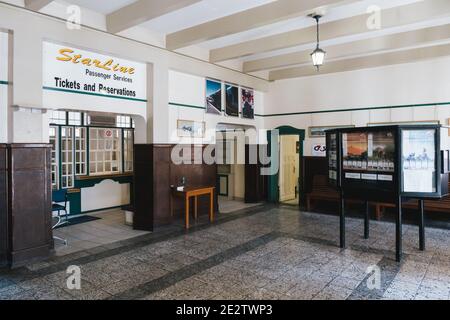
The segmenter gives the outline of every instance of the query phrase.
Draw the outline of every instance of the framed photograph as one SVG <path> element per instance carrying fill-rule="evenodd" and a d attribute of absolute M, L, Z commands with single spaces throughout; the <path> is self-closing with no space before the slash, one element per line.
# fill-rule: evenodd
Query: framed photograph
<path fill-rule="evenodd" d="M 238 87 L 230 84 L 226 84 L 225 87 L 225 92 L 226 110 L 225 108 L 226 115 L 231 116 L 238 117 L 239 115 L 239 91 Z"/>
<path fill-rule="evenodd" d="M 242 88 L 241 90 L 242 108 L 242 114 L 243 118 L 254 119 L 254 91 L 251 89 Z"/>
<path fill-rule="evenodd" d="M 177 120 L 177 135 L 180 137 L 204 138 L 205 128 L 205 122 L 199 122 L 188 120 Z"/>
<path fill-rule="evenodd" d="M 215 115 L 220 115 L 222 111 L 222 83 L 214 80 L 206 79 L 206 97 L 205 101 L 206 105 L 206 113 L 217 114 Z"/>
<path fill-rule="evenodd" d="M 309 138 L 321 138 L 326 136 L 326 130 L 336 129 L 343 128 L 352 128 L 356 126 L 352 125 L 344 125 L 342 126 L 312 126 L 308 128 L 308 132 Z"/>

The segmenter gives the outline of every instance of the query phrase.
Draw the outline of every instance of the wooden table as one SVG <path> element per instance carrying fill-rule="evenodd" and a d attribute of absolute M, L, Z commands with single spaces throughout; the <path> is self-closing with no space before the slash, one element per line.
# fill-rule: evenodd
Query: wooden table
<path fill-rule="evenodd" d="M 173 216 L 173 197 L 177 195 L 183 196 L 185 200 L 185 226 L 188 230 L 190 226 L 189 218 L 190 206 L 190 198 L 194 197 L 195 201 L 194 210 L 194 216 L 197 220 L 198 212 L 198 196 L 205 195 L 210 195 L 210 207 L 209 216 L 210 222 L 214 222 L 214 193 L 215 187 L 203 186 L 199 187 L 184 187 L 184 191 L 178 191 L 176 188 L 172 188 L 172 194 L 170 204 L 171 215 Z"/>

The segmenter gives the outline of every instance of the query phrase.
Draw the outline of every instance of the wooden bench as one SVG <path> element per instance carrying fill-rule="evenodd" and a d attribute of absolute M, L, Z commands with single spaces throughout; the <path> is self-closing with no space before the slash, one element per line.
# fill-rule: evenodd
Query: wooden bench
<path fill-rule="evenodd" d="M 435 200 L 424 200 L 424 210 L 432 212 L 446 212 L 450 213 L 450 194 L 441 199 Z M 381 217 L 384 213 L 386 208 L 394 208 L 397 206 L 392 203 L 374 203 L 377 212 L 377 216 Z M 410 200 L 410 201 L 402 203 L 402 208 L 411 209 L 418 209 L 418 201 L 414 200 Z M 450 186 L 450 180 L 449 182 L 449 188 Z"/>
<path fill-rule="evenodd" d="M 311 192 L 306 194 L 306 210 L 309 211 L 312 209 L 312 200 L 335 201 L 339 201 L 340 197 L 339 192 L 329 186 L 327 176 L 323 175 L 315 175 L 313 178 L 313 182 Z"/>
<path fill-rule="evenodd" d="M 339 192 L 333 188 L 329 185 L 327 176 L 323 175 L 314 175 L 313 180 L 312 191 L 306 194 L 306 210 L 311 212 L 312 206 L 312 200 L 320 200 L 334 202 L 339 202 L 340 198 Z M 370 206 L 371 205 L 375 206 L 376 210 L 376 218 L 378 221 L 381 217 L 382 208 L 381 210 L 381 203 L 376 203 L 370 202 Z M 356 203 L 360 204 L 364 202 L 362 200 L 346 199 L 345 201 L 347 204 L 352 203 Z"/>

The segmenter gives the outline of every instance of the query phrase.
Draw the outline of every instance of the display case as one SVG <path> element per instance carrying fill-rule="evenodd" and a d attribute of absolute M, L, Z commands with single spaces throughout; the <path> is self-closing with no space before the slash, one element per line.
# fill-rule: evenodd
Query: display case
<path fill-rule="evenodd" d="M 342 188 L 345 193 L 353 197 L 369 200 L 382 200 L 399 196 L 414 198 L 440 198 L 448 193 L 448 173 L 450 166 L 450 158 L 448 150 L 442 150 L 447 147 L 441 143 L 441 134 L 449 130 L 438 125 L 398 125 L 390 126 L 347 128 L 327 131 L 327 151 L 329 183 L 333 186 Z"/>

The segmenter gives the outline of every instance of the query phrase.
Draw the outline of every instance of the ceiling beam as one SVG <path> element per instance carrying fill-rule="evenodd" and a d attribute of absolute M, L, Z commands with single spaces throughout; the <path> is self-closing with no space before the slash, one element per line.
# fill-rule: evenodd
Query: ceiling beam
<path fill-rule="evenodd" d="M 326 47 L 327 54 L 326 59 L 332 59 L 371 54 L 382 51 L 386 51 L 404 49 L 410 47 L 415 47 L 428 44 L 439 41 L 450 40 L 450 24 L 394 34 L 367 39 Z M 311 63 L 311 49 L 267 58 L 244 62 L 243 67 L 243 71 L 247 73 L 296 65 Z"/>
<path fill-rule="evenodd" d="M 450 56 L 450 44 L 439 45 L 433 46 L 379 54 L 369 56 L 354 58 L 332 61 L 325 64 L 320 68 L 320 72 L 317 72 L 315 67 L 312 65 L 298 67 L 294 68 L 271 71 L 269 74 L 269 80 L 273 81 L 278 80 L 311 76 L 350 71 L 379 67 L 398 64 L 408 63 L 437 58 L 441 57 Z"/>
<path fill-rule="evenodd" d="M 243 57 L 263 52 L 267 52 L 316 42 L 316 34 L 315 25 L 308 28 L 299 29 L 283 33 L 215 49 L 210 51 L 210 62 L 218 62 Z M 427 0 L 397 7 L 382 10 L 381 15 L 381 29 L 386 29 L 420 22 L 435 18 L 447 16 L 450 14 L 450 1 L 446 0 Z M 371 32 L 367 26 L 367 20 L 370 14 L 363 14 L 353 17 L 321 24 L 320 29 L 321 40 L 329 40 L 335 38 Z"/>
<path fill-rule="evenodd" d="M 54 0 L 25 0 L 25 6 L 26 8 L 34 11 L 38 11 L 46 6 L 52 2 Z"/>
<path fill-rule="evenodd" d="M 188 6 L 201 1 L 201 0 L 140 0 L 107 15 L 106 19 L 107 23 L 107 30 L 112 33 L 117 33 L 140 24 L 152 19 Z"/>
<path fill-rule="evenodd" d="M 361 0 L 301 0 L 280 0 L 240 12 L 195 26 L 167 35 L 166 40 L 166 45 L 168 49 L 173 50 L 203 42 L 267 25 L 292 18 L 305 15 L 320 7 L 359 1 Z"/>

